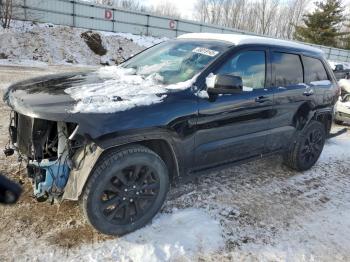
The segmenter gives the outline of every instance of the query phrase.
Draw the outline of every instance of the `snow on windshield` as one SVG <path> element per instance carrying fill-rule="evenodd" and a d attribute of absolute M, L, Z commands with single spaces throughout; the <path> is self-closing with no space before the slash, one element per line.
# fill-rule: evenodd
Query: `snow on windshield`
<path fill-rule="evenodd" d="M 75 87 L 68 88 L 64 91 L 71 96 L 77 103 L 72 111 L 74 113 L 80 112 L 87 113 L 111 113 L 119 111 L 124 111 L 139 106 L 146 106 L 162 102 L 167 95 L 172 90 L 183 90 L 190 87 L 195 80 L 197 76 L 189 80 L 170 85 L 166 85 L 162 84 L 162 78 L 159 74 L 155 73 L 145 76 L 138 74 L 135 69 L 129 68 L 124 68 L 115 66 L 105 67 L 98 70 L 93 77 L 97 77 L 105 81 L 97 83 L 88 83 Z"/>

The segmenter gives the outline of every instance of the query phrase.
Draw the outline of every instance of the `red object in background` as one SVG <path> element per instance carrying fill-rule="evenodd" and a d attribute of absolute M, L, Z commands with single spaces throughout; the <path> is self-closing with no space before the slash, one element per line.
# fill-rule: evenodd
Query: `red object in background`
<path fill-rule="evenodd" d="M 113 15 L 112 10 L 110 10 L 106 9 L 105 12 L 105 19 L 110 20 L 112 19 Z"/>
<path fill-rule="evenodd" d="M 171 29 L 175 29 L 176 25 L 176 21 L 174 20 L 170 20 L 169 23 L 169 28 Z"/>

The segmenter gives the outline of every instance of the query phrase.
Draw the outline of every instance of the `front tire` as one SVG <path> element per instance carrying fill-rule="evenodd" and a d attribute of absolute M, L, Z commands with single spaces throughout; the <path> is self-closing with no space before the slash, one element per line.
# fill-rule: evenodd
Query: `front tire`
<path fill-rule="evenodd" d="M 326 137 L 326 133 L 324 125 L 322 123 L 313 120 L 301 131 L 297 131 L 296 138 L 294 142 L 286 153 L 284 157 L 284 163 L 291 168 L 298 171 L 302 171 L 310 169 L 317 161 L 323 149 Z"/>
<path fill-rule="evenodd" d="M 101 157 L 93 171 L 86 185 L 84 192 L 82 201 L 84 214 L 91 225 L 99 231 L 105 234 L 120 236 L 138 229 L 150 222 L 160 209 L 165 200 L 169 187 L 169 179 L 167 167 L 160 157 L 156 153 L 145 147 L 137 145 L 127 147 L 123 149 L 114 149 Z"/>

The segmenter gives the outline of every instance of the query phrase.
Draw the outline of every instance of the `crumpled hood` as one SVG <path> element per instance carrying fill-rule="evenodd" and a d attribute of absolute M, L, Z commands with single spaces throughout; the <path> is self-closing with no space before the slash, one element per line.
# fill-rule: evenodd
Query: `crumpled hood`
<path fill-rule="evenodd" d="M 113 113 L 128 110 L 136 107 L 147 106 L 161 102 L 171 93 L 189 88 L 195 80 L 195 77 L 187 81 L 168 85 L 164 85 L 162 77 L 157 73 L 146 75 L 137 74 L 135 69 L 113 66 L 111 67 L 104 67 L 92 72 L 71 73 L 45 76 L 24 81 L 15 84 L 9 87 L 4 97 L 4 99 L 14 110 L 24 114 L 35 116 L 38 113 L 48 114 L 79 113 Z M 45 119 L 51 119 L 51 117 Z"/>
<path fill-rule="evenodd" d="M 44 76 L 31 79 L 19 82 L 12 85 L 5 92 L 3 99 L 9 106 L 19 113 L 31 116 L 52 120 L 64 120 L 66 117 L 68 112 L 73 109 L 76 104 L 76 102 L 70 95 L 65 92 L 66 89 L 71 87 L 78 86 L 87 81 L 87 77 L 90 72 L 81 72 L 77 73 L 68 73 Z"/>
<path fill-rule="evenodd" d="M 176 109 L 179 105 L 179 100 L 174 97 L 192 93 L 189 88 L 195 80 L 196 76 L 188 81 L 170 85 L 163 85 L 158 75 L 154 74 L 143 76 L 136 74 L 134 69 L 128 69 L 112 66 L 93 71 L 52 75 L 32 79 L 16 83 L 9 87 L 4 96 L 4 101 L 17 112 L 31 117 L 55 121 L 78 123 L 80 132 L 87 133 L 92 137 L 97 137 L 120 129 L 145 128 L 166 123 L 172 119 L 172 114 L 166 111 L 173 105 Z"/>

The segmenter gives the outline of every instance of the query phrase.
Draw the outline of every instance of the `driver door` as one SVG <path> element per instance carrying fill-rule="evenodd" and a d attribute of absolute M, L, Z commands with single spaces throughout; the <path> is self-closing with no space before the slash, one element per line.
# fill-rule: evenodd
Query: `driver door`
<path fill-rule="evenodd" d="M 195 162 L 196 168 L 200 169 L 219 165 L 241 160 L 261 155 L 265 150 L 265 144 L 270 124 L 270 120 L 272 116 L 273 92 L 271 85 L 271 66 L 269 60 L 269 53 L 267 48 L 256 48 L 252 49 L 244 49 L 237 52 L 211 73 L 216 74 L 229 74 L 240 76 L 243 81 L 243 91 L 236 94 L 226 94 L 215 96 L 209 95 L 209 98 L 199 98 L 199 112 L 195 142 Z"/>

